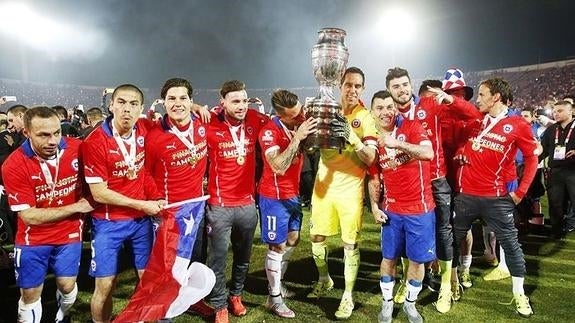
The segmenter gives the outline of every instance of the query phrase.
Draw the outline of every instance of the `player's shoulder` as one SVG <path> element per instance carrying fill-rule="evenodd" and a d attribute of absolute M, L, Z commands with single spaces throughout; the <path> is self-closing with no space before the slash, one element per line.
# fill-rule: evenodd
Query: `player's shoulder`
<path fill-rule="evenodd" d="M 101 125 L 97 127 L 87 135 L 83 142 L 88 142 L 88 143 L 96 141 L 97 142 L 105 139 L 106 135 L 104 129 L 103 130 L 104 124 L 101 124 Z"/>
<path fill-rule="evenodd" d="M 2 168 L 7 168 L 13 166 L 19 167 L 23 165 L 21 164 L 27 159 L 22 146 L 20 146 L 15 150 L 11 153 L 9 155 L 6 159 L 2 165 Z"/>
<path fill-rule="evenodd" d="M 82 144 L 82 140 L 72 137 L 63 137 L 63 139 L 67 147 L 69 148 L 77 151 L 81 145 Z"/>
<path fill-rule="evenodd" d="M 258 124 L 260 127 L 264 125 L 269 121 L 270 121 L 270 117 L 253 109 L 248 109 L 247 113 L 246 114 L 246 120 L 248 120 L 255 124 Z"/>

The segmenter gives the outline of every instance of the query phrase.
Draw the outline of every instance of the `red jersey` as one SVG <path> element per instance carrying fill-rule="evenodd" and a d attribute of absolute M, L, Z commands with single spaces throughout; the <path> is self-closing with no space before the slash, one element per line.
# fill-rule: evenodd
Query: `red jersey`
<path fill-rule="evenodd" d="M 207 129 L 207 138 L 209 163 L 208 192 L 210 196 L 207 204 L 222 206 L 242 206 L 254 203 L 255 184 L 256 148 L 259 131 L 269 119 L 267 116 L 249 108 L 241 125 L 232 126 L 226 121 L 224 116 L 225 112 L 213 113 Z M 234 142 L 234 136 L 243 143 L 238 148 Z M 242 149 L 243 157 L 237 152 Z"/>
<path fill-rule="evenodd" d="M 81 185 L 78 179 L 78 152 L 81 141 L 74 138 L 64 137 L 60 140 L 58 157 L 52 160 L 45 161 L 36 156 L 31 147 L 31 142 L 27 140 L 7 158 L 3 165 L 2 170 L 7 197 L 11 210 L 17 212 L 33 208 L 40 208 L 60 207 L 76 203 L 82 196 Z M 63 244 L 82 241 L 82 215 L 78 213 L 58 221 L 37 225 L 26 224 L 19 216 L 17 220 L 17 233 L 15 239 L 17 245 L 34 245 Z"/>
<path fill-rule="evenodd" d="M 185 129 L 176 129 L 193 148 L 194 152 L 184 143 L 172 129 L 173 125 L 166 114 L 159 124 L 150 131 L 146 136 L 145 150 L 146 154 L 145 163 L 147 169 L 155 181 L 157 189 L 168 203 L 172 203 L 203 196 L 203 179 L 207 165 L 207 150 L 206 127 L 200 119 L 192 117 L 192 120 Z"/>
<path fill-rule="evenodd" d="M 96 129 L 84 140 L 81 147 L 83 160 L 85 181 L 90 184 L 107 182 L 108 188 L 125 196 L 139 200 L 149 200 L 163 198 L 158 192 L 154 181 L 144 167 L 145 157 L 144 143 L 146 135 L 153 124 L 145 119 L 139 119 L 136 123 L 130 139 L 134 140 L 135 148 L 135 161 L 136 179 L 129 179 L 129 165 L 125 162 L 123 154 L 114 137 L 112 128 L 110 124 L 112 118 L 109 118 Z M 92 216 L 97 219 L 120 220 L 139 218 L 146 215 L 140 211 L 127 207 L 105 204 L 101 204 L 92 212 Z M 123 139 L 122 143 L 127 151 L 130 151 L 131 144 Z"/>
<path fill-rule="evenodd" d="M 431 141 L 434 152 L 434 157 L 431 163 L 431 178 L 434 179 L 446 176 L 446 169 L 443 151 L 442 136 L 440 121 L 444 118 L 455 115 L 464 120 L 475 119 L 480 115 L 474 105 L 463 99 L 454 96 L 454 102 L 449 105 L 438 104 L 434 97 L 425 97 L 417 98 L 413 101 L 410 109 L 401 112 L 404 118 L 411 120 L 419 120 L 426 131 Z"/>
<path fill-rule="evenodd" d="M 518 148 L 524 154 L 526 167 L 524 175 L 515 193 L 520 199 L 524 196 L 534 176 L 537 165 L 537 143 L 530 126 L 521 116 L 505 116 L 480 138 L 479 145 L 474 144 L 474 140 L 485 127 L 486 122 L 476 123 L 470 138 L 461 151 L 470 162 L 460 167 L 457 177 L 460 192 L 476 196 L 497 197 L 508 194 L 506 186 L 509 181 L 514 179 L 513 175 L 515 171 L 515 158 Z M 486 116 L 486 121 L 491 117 Z"/>
<path fill-rule="evenodd" d="M 378 145 L 378 165 L 382 172 L 384 188 L 384 197 L 381 209 L 404 215 L 413 215 L 426 213 L 434 209 L 435 205 L 431 189 L 431 180 L 430 161 L 416 160 L 404 152 L 398 149 L 390 149 Z M 427 141 L 429 144 L 429 138 L 426 131 L 418 121 L 402 120 L 395 128 L 392 134 L 397 140 L 417 145 Z"/>
<path fill-rule="evenodd" d="M 297 153 L 289 167 L 283 175 L 279 175 L 274 173 L 265 156 L 269 151 L 277 150 L 281 153 L 287 148 L 291 141 L 291 137 L 287 133 L 278 117 L 274 117 L 261 130 L 259 136 L 259 143 L 262 151 L 263 167 L 263 172 L 258 186 L 259 194 L 268 198 L 278 199 L 289 199 L 299 195 L 300 172 L 303 166 L 303 156 L 301 152 Z"/>

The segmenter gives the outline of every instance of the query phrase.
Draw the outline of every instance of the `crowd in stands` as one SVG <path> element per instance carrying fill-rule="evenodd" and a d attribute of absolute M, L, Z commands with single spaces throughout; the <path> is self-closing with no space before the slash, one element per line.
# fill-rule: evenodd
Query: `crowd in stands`
<path fill-rule="evenodd" d="M 539 66 L 531 66 L 479 72 L 466 72 L 469 86 L 475 86 L 483 79 L 491 77 L 501 77 L 509 81 L 514 86 L 514 106 L 520 108 L 527 108 L 544 107 L 569 93 L 575 93 L 575 61 L 563 61 Z M 41 105 L 62 105 L 68 108 L 72 108 L 79 105 L 88 106 L 102 106 L 102 91 L 104 87 L 62 84 L 54 84 L 27 82 L 0 78 L 0 94 L 5 95 L 12 95 L 18 98 L 18 103 L 28 106 Z M 196 89 L 194 95 L 194 102 L 210 105 L 216 105 L 219 98 L 219 89 Z M 318 89 L 314 87 L 302 87 L 289 89 L 302 98 L 316 96 Z M 274 89 L 250 89 L 250 94 L 255 97 L 261 98 L 264 103 L 268 102 Z M 142 88 L 146 98 L 154 98 L 156 94 L 148 89 Z M 8 109 L 10 104 L 2 106 L 3 110 Z M 270 112 L 269 105 L 266 109 L 266 113 Z M 149 106 L 153 100 L 145 103 Z"/>

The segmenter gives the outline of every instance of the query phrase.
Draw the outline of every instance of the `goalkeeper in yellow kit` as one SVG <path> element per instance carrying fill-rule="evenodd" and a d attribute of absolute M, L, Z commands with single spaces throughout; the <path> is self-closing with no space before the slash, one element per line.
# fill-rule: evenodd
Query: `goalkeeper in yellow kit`
<path fill-rule="evenodd" d="M 363 211 L 364 183 L 367 168 L 372 165 L 376 158 L 377 132 L 372 117 L 361 101 L 365 81 L 364 74 L 359 68 L 351 67 L 345 70 L 340 87 L 343 116 L 332 122 L 332 133 L 346 140 L 345 146 L 341 151 L 322 149 L 312 197 L 312 207 L 310 223 L 310 237 L 312 244 L 313 258 L 320 276 L 307 298 L 319 298 L 327 291 L 333 288 L 334 283 L 329 274 L 327 264 L 328 251 L 326 237 L 341 233 L 344 250 L 344 269 L 345 289 L 338 309 L 334 315 L 339 319 L 346 319 L 351 316 L 354 305 L 352 293 L 357 275 L 360 259 L 357 241 L 359 236 Z"/>

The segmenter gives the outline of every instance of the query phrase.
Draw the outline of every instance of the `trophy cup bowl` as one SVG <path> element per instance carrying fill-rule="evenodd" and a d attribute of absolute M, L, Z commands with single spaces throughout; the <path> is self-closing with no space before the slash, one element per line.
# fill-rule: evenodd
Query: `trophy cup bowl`
<path fill-rule="evenodd" d="M 304 143 L 306 150 L 311 151 L 318 149 L 342 149 L 345 144 L 341 138 L 332 136 L 330 125 L 336 114 L 341 113 L 341 106 L 334 96 L 333 89 L 339 85 L 346 68 L 349 56 L 348 51 L 344 43 L 345 31 L 337 28 L 323 28 L 317 33 L 319 34 L 318 41 L 312 50 L 312 63 L 314 76 L 320 85 L 319 95 L 308 102 L 306 113 L 306 118 L 313 117 L 319 120 L 317 127 L 317 133 L 309 135 Z"/>

